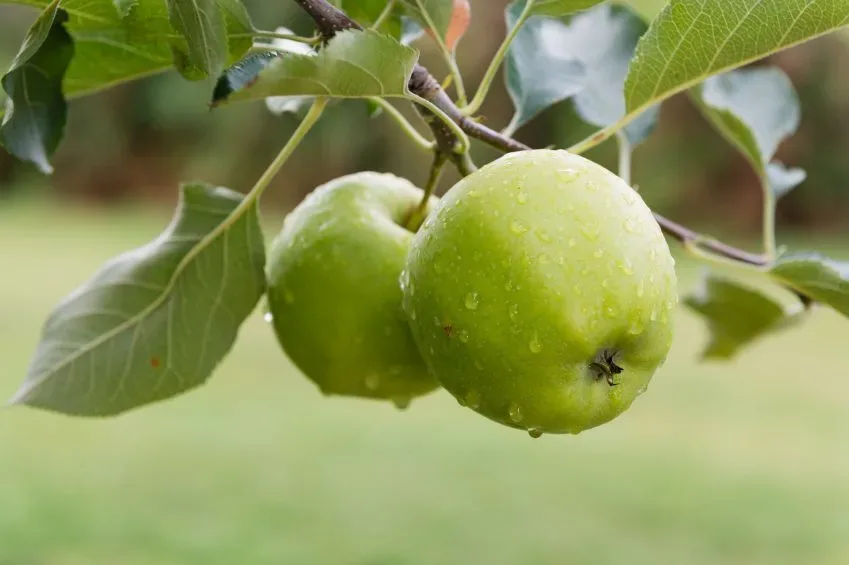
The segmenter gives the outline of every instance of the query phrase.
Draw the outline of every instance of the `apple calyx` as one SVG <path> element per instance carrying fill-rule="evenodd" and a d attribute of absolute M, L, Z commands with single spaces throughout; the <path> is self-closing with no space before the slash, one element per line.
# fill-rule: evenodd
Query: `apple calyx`
<path fill-rule="evenodd" d="M 623 368 L 616 364 L 615 357 L 618 351 L 614 349 L 606 348 L 599 351 L 596 355 L 593 361 L 589 364 L 589 368 L 596 380 L 601 380 L 603 377 L 611 387 L 620 384 L 615 382 L 614 377 L 624 372 Z"/>

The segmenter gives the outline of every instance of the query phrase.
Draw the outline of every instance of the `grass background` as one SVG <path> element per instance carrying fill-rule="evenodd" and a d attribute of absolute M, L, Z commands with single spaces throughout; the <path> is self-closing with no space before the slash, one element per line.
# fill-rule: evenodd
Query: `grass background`
<path fill-rule="evenodd" d="M 805 327 L 761 342 L 732 364 L 698 364 L 695 359 L 707 336 L 699 322 L 684 311 L 678 314 L 675 350 L 647 393 L 618 421 L 577 437 L 544 437 L 538 440 L 486 421 L 440 393 L 414 403 L 408 412 L 363 401 L 324 399 L 281 355 L 258 310 L 244 329 L 237 347 L 207 386 L 190 395 L 108 421 L 75 420 L 21 408 L 0 412 L 0 564 L 4 565 L 467 564 L 603 564 L 844 565 L 849 562 L 849 390 L 846 320 L 821 309 Z M 53 305 L 114 254 L 151 239 L 168 221 L 162 211 L 109 211 L 14 203 L 0 205 L 0 397 L 10 397 L 22 380 L 42 322 Z M 696 269 L 683 262 L 682 291 L 693 287 Z"/>

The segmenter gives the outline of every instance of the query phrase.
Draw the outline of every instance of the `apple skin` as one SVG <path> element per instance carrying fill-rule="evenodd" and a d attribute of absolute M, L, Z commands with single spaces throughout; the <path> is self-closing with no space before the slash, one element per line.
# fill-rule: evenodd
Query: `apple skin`
<path fill-rule="evenodd" d="M 657 223 L 639 195 L 617 176 L 589 160 L 565 151 L 537 150 L 506 155 L 460 181 L 446 195 L 415 236 L 402 278 L 404 305 L 415 340 L 433 374 L 460 403 L 499 423 L 529 431 L 534 438 L 543 433 L 576 433 L 602 424 L 622 413 L 646 389 L 656 369 L 664 362 L 672 343 L 671 313 L 677 302 L 675 263 Z"/>
<path fill-rule="evenodd" d="M 422 198 L 423 192 L 407 181 L 389 174 L 363 172 L 336 179 L 316 189 L 286 218 L 281 232 L 273 244 L 268 267 L 268 303 L 276 336 L 283 349 L 296 366 L 326 394 L 391 400 L 403 408 L 414 398 L 435 390 L 439 385 L 429 373 L 414 343 L 401 306 L 402 296 L 399 279 L 414 234 L 402 226 Z"/>

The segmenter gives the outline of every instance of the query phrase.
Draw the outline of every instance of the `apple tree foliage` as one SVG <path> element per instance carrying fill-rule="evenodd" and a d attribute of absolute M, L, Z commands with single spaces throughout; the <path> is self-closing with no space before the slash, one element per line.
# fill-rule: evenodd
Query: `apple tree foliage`
<path fill-rule="evenodd" d="M 758 62 L 767 56 L 837 30 L 849 23 L 849 0 L 672 0 L 652 19 L 623 1 L 575 0 L 514 0 L 505 7 L 505 37 L 473 96 L 468 94 L 455 58 L 465 31 L 475 21 L 467 0 L 293 0 L 316 24 L 316 35 L 302 38 L 282 29 L 271 31 L 257 25 L 239 0 L 0 0 L 30 6 L 38 13 L 11 66 L 2 77 L 0 141 L 9 153 L 50 174 L 51 158 L 62 138 L 70 101 L 128 81 L 175 70 L 188 80 L 217 79 L 209 103 L 220 111 L 230 104 L 274 99 L 292 102 L 278 106 L 300 117 L 299 128 L 248 194 L 200 183 L 185 184 L 171 225 L 149 244 L 116 257 L 54 309 L 45 326 L 26 378 L 11 403 L 85 416 L 113 415 L 185 392 L 205 382 L 234 344 L 240 327 L 266 293 L 265 247 L 258 217 L 260 196 L 329 103 L 342 99 L 360 99 L 396 122 L 434 165 L 424 191 L 429 195 L 443 167 L 452 163 L 464 176 L 477 168 L 469 152 L 472 139 L 508 152 L 530 150 L 513 135 L 542 111 L 563 101 L 573 104 L 578 116 L 599 130 L 567 150 L 579 154 L 613 137 L 621 153 L 618 175 L 630 183 L 631 153 L 652 131 L 666 99 L 685 92 L 718 133 L 742 153 L 757 174 L 763 189 L 763 248 L 755 252 L 739 249 L 654 214 L 662 230 L 711 267 L 699 291 L 682 302 L 704 319 L 713 335 L 704 357 L 728 359 L 752 341 L 804 322 L 808 309 L 822 305 L 849 317 L 849 266 L 814 251 L 788 253 L 775 242 L 775 202 L 805 180 L 805 171 L 774 159 L 778 147 L 799 126 L 800 108 L 792 83 L 780 68 Z M 501 69 L 515 108 L 514 118 L 499 132 L 475 118 Z M 416 43 L 431 41 L 442 55 L 441 81 L 419 64 Z M 780 292 L 768 292 L 717 272 L 727 264 L 745 268 Z M 415 127 L 394 105 L 412 102 L 426 128 Z"/>

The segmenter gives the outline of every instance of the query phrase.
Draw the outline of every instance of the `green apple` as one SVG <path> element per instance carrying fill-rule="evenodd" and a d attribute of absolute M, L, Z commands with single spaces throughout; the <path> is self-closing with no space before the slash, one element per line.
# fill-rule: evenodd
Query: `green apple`
<path fill-rule="evenodd" d="M 674 261 L 654 216 L 638 194 L 615 174 L 584 158 L 564 151 L 540 150 L 506 155 L 462 180 L 449 191 L 415 236 L 402 278 L 404 306 L 416 343 L 436 378 L 462 404 L 499 423 L 529 431 L 534 438 L 543 433 L 576 433 L 609 421 L 627 409 L 638 395 L 645 391 L 653 374 L 666 358 L 672 341 L 671 313 L 677 301 Z"/>
<path fill-rule="evenodd" d="M 391 400 L 403 408 L 414 398 L 435 390 L 439 385 L 429 373 L 414 343 L 401 306 L 402 296 L 399 279 L 414 234 L 403 226 L 423 197 L 422 191 L 403 179 L 387 174 L 364 172 L 337 179 L 316 189 L 287 217 L 271 251 L 268 270 L 268 303 L 274 329 L 282 348 L 299 369 L 326 394 Z"/>

